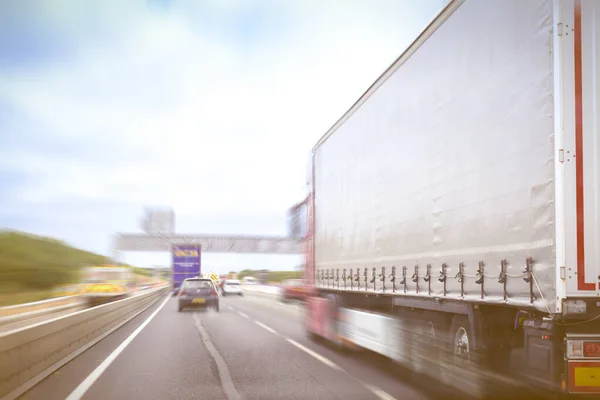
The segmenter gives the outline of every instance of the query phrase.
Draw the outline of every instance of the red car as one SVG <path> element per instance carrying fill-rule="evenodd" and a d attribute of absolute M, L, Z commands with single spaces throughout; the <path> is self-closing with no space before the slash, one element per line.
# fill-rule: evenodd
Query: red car
<path fill-rule="evenodd" d="M 305 283 L 303 279 L 290 279 L 282 282 L 280 287 L 279 300 L 283 301 L 296 300 L 304 301 L 308 295 L 309 291 L 309 287 Z"/>

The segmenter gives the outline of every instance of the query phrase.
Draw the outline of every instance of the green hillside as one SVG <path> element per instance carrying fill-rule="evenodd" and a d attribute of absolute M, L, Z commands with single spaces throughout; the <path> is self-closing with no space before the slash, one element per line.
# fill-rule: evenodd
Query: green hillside
<path fill-rule="evenodd" d="M 48 296 L 53 287 L 63 284 L 75 283 L 79 281 L 79 270 L 85 266 L 106 264 L 111 262 L 107 257 L 71 247 L 66 243 L 50 238 L 18 232 L 5 231 L 0 233 L 0 305 L 13 304 L 28 301 L 34 301 Z M 140 268 L 134 268 L 135 273 L 146 276 L 151 276 L 151 272 Z"/>

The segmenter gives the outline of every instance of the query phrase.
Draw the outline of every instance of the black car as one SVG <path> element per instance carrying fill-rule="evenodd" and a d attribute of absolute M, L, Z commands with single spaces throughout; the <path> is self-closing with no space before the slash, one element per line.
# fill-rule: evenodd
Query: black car
<path fill-rule="evenodd" d="M 217 289 L 212 280 L 205 278 L 191 278 L 185 280 L 182 284 L 178 296 L 178 311 L 181 312 L 184 308 L 191 307 L 211 307 L 218 312 L 219 310 L 219 296 L 217 292 Z"/>

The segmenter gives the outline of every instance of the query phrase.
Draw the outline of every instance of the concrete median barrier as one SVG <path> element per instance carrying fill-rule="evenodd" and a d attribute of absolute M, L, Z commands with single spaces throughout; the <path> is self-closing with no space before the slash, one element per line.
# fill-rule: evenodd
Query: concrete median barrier
<path fill-rule="evenodd" d="M 2 400 L 15 398 L 73 358 L 82 351 L 153 304 L 158 299 L 167 294 L 168 286 L 158 288 L 146 291 L 135 296 L 81 311 L 27 327 L 0 334 L 0 396 Z"/>

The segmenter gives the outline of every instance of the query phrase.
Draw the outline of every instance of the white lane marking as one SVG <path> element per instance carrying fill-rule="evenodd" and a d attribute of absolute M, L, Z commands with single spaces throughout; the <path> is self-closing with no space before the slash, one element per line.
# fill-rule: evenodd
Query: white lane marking
<path fill-rule="evenodd" d="M 79 400 L 89 389 L 94 383 L 119 355 L 162 309 L 169 300 L 171 296 L 167 296 L 161 305 L 127 338 L 101 363 L 65 400 Z"/>
<path fill-rule="evenodd" d="M 374 386 L 366 384 L 364 384 L 368 389 L 376 395 L 379 399 L 384 400 L 396 400 L 395 398 L 384 391 Z"/>
<path fill-rule="evenodd" d="M 62 359 L 47 368 L 11 392 L 0 399 L 1 400 L 14 400 L 18 398 L 30 389 L 75 358 L 129 322 L 154 305 L 154 301 L 137 312 L 121 322 L 83 346 L 79 348 Z M 102 360 L 98 360 L 100 363 Z"/>
<path fill-rule="evenodd" d="M 224 392 L 229 400 L 239 400 L 241 397 L 236 388 L 231 377 L 229 370 L 225 361 L 212 343 L 208 334 L 204 328 L 197 314 L 194 314 L 193 317 L 197 328 L 201 335 L 204 344 L 216 363 L 220 379 Z"/>
<path fill-rule="evenodd" d="M 313 351 L 290 338 L 284 337 L 288 342 L 312 356 L 323 363 L 334 369 L 344 372 L 356 380 L 370 391 L 381 400 L 397 400 L 392 396 L 375 386 L 364 383 L 357 379 L 328 359 Z M 288 309 L 293 308 L 303 311 L 303 308 L 293 304 L 287 304 L 275 303 L 280 307 Z M 256 320 L 253 321 L 266 330 L 275 334 L 279 334 L 274 329 Z M 246 314 L 240 311 L 236 312 L 246 318 L 250 318 Z M 264 304 L 274 304 L 267 301 L 261 301 L 255 298 L 255 299 Z M 230 309 L 234 311 L 233 307 L 229 306 Z"/>
<path fill-rule="evenodd" d="M 341 371 L 343 371 L 343 370 L 330 360 L 322 356 L 292 339 L 288 338 L 286 338 L 287 341 L 293 345 L 307 353 L 323 363 L 334 369 Z"/>
<path fill-rule="evenodd" d="M 346 373 L 356 380 L 370 391 L 381 400 L 397 400 L 392 396 L 375 386 L 364 383 L 354 377 L 330 360 L 295 341 L 292 339 L 285 337 L 288 342 L 312 356 L 318 360 L 332 368 Z M 254 322 L 266 330 L 275 334 L 279 334 L 274 329 L 256 320 Z M 236 312 L 246 318 L 250 318 L 246 314 L 240 311 Z M 296 308 L 298 306 L 290 305 L 280 305 L 284 307 Z"/>
<path fill-rule="evenodd" d="M 254 322 L 261 327 L 268 331 L 272 333 L 278 333 L 275 330 L 266 325 L 261 323 L 261 322 L 255 320 Z"/>
<path fill-rule="evenodd" d="M 233 311 L 235 311 L 235 310 L 232 306 L 228 306 L 229 309 Z"/>

